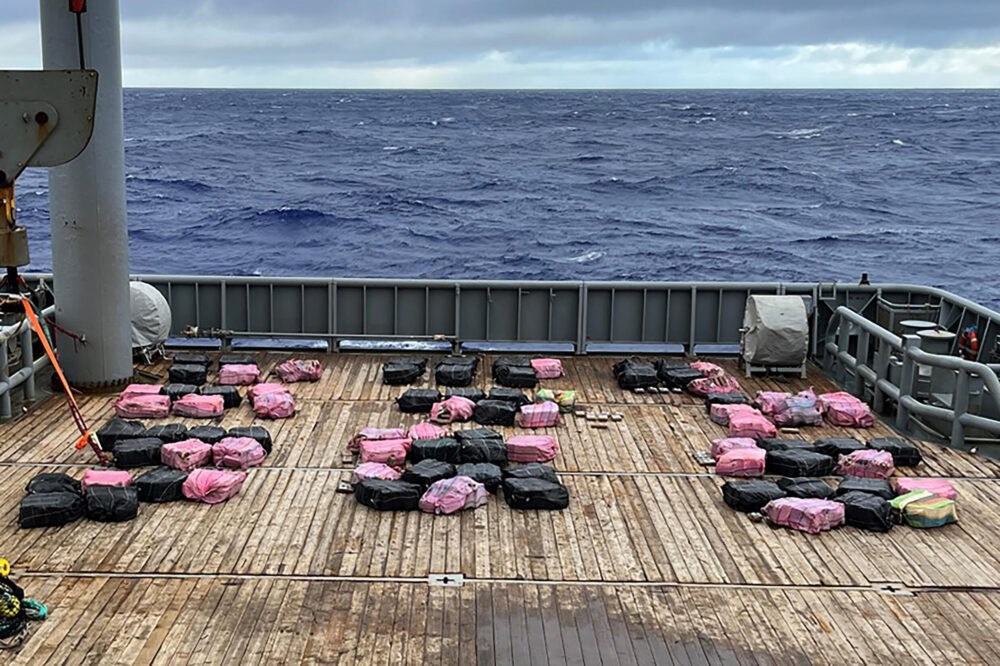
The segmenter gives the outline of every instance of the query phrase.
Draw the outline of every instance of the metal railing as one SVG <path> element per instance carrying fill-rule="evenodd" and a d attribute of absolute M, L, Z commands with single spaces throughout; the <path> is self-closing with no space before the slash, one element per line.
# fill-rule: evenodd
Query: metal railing
<path fill-rule="evenodd" d="M 17 323 L 0 328 L 0 419 L 9 419 L 12 415 L 11 391 L 21 387 L 24 401 L 29 403 L 35 400 L 35 376 L 38 371 L 50 364 L 48 357 L 43 354 L 39 359 L 35 360 L 33 347 L 35 336 L 29 322 L 26 318 Z M 19 368 L 11 374 L 9 364 L 10 348 L 12 340 L 16 340 L 20 351 Z M 54 305 L 41 311 L 42 316 L 51 316 L 54 311 Z"/>
<path fill-rule="evenodd" d="M 934 419 L 950 424 L 950 432 L 946 434 L 954 448 L 966 448 L 966 428 L 974 428 L 1000 436 L 1000 421 L 969 412 L 972 378 L 980 379 L 993 409 L 1000 414 L 1000 382 L 994 369 L 988 365 L 954 356 L 930 353 L 920 348 L 920 338 L 915 335 L 896 335 L 847 307 L 841 306 L 835 312 L 837 331 L 825 344 L 825 350 L 829 354 L 827 368 L 832 367 L 837 381 L 858 397 L 865 398 L 871 391 L 874 410 L 885 412 L 887 398 L 896 404 L 895 425 L 898 430 L 908 432 L 921 425 L 916 416 Z M 950 406 L 940 406 L 919 400 L 914 393 L 921 367 L 955 373 Z M 856 329 L 855 352 L 851 354 L 852 328 Z M 898 373 L 890 372 L 893 361 L 900 364 Z"/>

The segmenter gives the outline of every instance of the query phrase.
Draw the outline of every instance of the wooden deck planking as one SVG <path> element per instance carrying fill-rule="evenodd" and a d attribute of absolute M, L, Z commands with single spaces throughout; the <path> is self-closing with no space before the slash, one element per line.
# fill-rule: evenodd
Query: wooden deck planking
<path fill-rule="evenodd" d="M 51 398 L 18 421 L 0 426 L 0 543 L 30 589 L 53 608 L 53 618 L 37 627 L 16 663 L 78 663 L 115 658 L 122 663 L 210 662 L 353 663 L 838 663 L 879 660 L 888 663 L 995 663 L 1000 660 L 998 641 L 957 618 L 968 613 L 979 627 L 994 623 L 1000 614 L 993 590 L 1000 587 L 1000 464 L 921 441 L 925 464 L 906 473 L 953 478 L 960 495 L 961 523 L 939 530 L 896 529 L 885 535 L 845 529 L 813 537 L 752 522 L 722 505 L 718 478 L 691 458 L 725 430 L 709 421 L 701 402 L 682 394 L 639 395 L 618 390 L 610 375 L 611 358 L 566 358 L 567 377 L 543 385 L 579 389 L 581 402 L 624 412 L 624 420 L 601 430 L 574 416 L 550 431 L 560 440 L 561 453 L 553 463 L 572 493 L 570 509 L 560 512 L 514 512 L 494 496 L 483 509 L 443 518 L 419 513 L 379 514 L 334 491 L 350 474 L 342 459 L 345 442 L 359 427 L 410 425 L 422 417 L 399 414 L 390 401 L 407 388 L 380 385 L 378 355 L 326 355 L 323 381 L 292 386 L 301 409 L 293 420 L 258 422 L 246 404 L 221 418 L 223 427 L 260 423 L 271 429 L 276 447 L 263 468 L 252 471 L 241 495 L 218 507 L 187 503 L 143 506 L 138 520 L 117 525 L 80 522 L 62 529 L 17 530 L 16 509 L 28 478 L 41 471 L 82 472 L 92 455 L 72 450 L 73 430 L 61 401 Z M 741 380 L 747 390 L 835 389 L 814 370 L 809 380 Z M 893 432 L 880 422 L 874 429 L 858 431 L 826 426 L 803 429 L 803 436 L 889 436 Z M 111 417 L 110 396 L 84 396 L 80 406 L 94 425 Z M 457 590 L 410 582 L 436 572 L 463 573 L 468 583 Z M 920 593 L 915 597 L 891 597 L 870 589 L 886 583 L 907 585 Z M 477 382 L 486 389 L 490 356 L 484 356 Z M 265 373 L 286 356 L 262 355 Z"/>

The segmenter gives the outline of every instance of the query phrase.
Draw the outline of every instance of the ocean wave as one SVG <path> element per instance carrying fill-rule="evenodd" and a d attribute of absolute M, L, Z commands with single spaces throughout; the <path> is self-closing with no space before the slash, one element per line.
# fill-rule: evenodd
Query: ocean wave
<path fill-rule="evenodd" d="M 157 187 L 163 187 L 188 191 L 197 193 L 213 191 L 215 187 L 200 180 L 180 178 L 164 178 L 146 177 L 129 174 L 125 176 L 127 183 L 147 185 Z"/>
<path fill-rule="evenodd" d="M 606 255 L 606 251 L 590 251 L 583 254 L 569 258 L 567 261 L 577 263 L 589 263 L 594 262 L 602 258 Z"/>

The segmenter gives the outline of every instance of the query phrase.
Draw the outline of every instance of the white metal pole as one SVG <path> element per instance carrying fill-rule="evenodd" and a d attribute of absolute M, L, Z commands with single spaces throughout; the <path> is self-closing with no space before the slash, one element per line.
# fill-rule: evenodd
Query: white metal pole
<path fill-rule="evenodd" d="M 49 187 L 56 322 L 63 328 L 87 337 L 85 344 L 76 344 L 62 335 L 59 339 L 60 362 L 70 382 L 81 387 L 113 386 L 132 377 L 130 318 L 129 257 L 126 211 L 119 8 L 119 0 L 89 0 L 82 15 L 71 12 L 67 0 L 40 0 L 43 64 L 45 69 L 75 69 L 84 67 L 98 70 L 98 87 L 93 136 L 87 148 L 73 162 L 49 169 Z"/>

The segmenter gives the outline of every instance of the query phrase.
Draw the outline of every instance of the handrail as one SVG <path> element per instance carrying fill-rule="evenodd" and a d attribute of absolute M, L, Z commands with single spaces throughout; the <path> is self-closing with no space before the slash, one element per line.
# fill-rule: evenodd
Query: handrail
<path fill-rule="evenodd" d="M 0 419 L 9 419 L 12 415 L 10 391 L 23 386 L 24 400 L 29 403 L 35 399 L 35 376 L 43 368 L 51 363 L 46 355 L 34 360 L 33 345 L 33 330 L 27 319 L 23 319 L 18 323 L 0 327 Z M 9 374 L 7 357 L 10 340 L 19 338 L 21 353 L 21 368 L 12 374 Z M 50 316 L 56 311 L 53 305 L 41 311 L 42 316 Z"/>
<path fill-rule="evenodd" d="M 898 336 L 846 306 L 840 306 L 834 312 L 832 323 L 839 322 L 837 335 L 827 341 L 824 348 L 839 362 L 838 379 L 844 383 L 847 368 L 854 373 L 853 393 L 861 398 L 867 384 L 872 386 L 874 406 L 880 411 L 885 395 L 897 402 L 896 421 L 897 428 L 907 430 L 912 413 L 944 420 L 952 424 L 951 441 L 953 446 L 962 447 L 965 442 L 964 427 L 971 426 L 1000 435 L 1000 421 L 968 412 L 970 387 L 969 376 L 981 378 L 994 407 L 1000 413 L 1000 382 L 995 371 L 985 364 L 949 355 L 934 354 L 920 348 L 917 336 Z M 916 380 L 915 364 L 957 372 L 951 408 L 923 403 L 912 395 Z M 903 360 L 898 386 L 889 379 L 889 354 L 895 351 Z M 848 327 L 852 323 L 859 331 L 857 356 L 851 355 L 848 349 L 850 338 Z M 876 352 L 874 368 L 868 364 L 869 343 L 873 335 L 881 344 Z"/>

